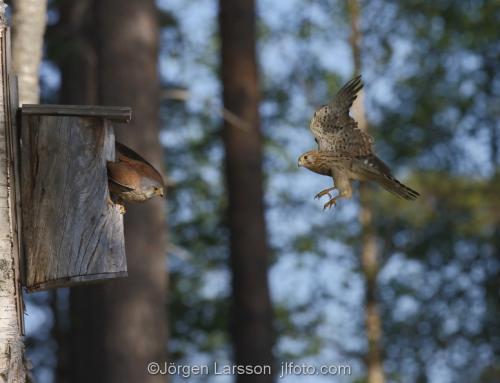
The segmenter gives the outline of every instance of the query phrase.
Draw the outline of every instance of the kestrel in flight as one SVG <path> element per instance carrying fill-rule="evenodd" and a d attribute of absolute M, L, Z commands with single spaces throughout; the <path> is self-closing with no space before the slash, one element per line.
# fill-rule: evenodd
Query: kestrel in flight
<path fill-rule="evenodd" d="M 322 107 L 315 112 L 310 124 L 310 128 L 318 145 L 318 150 L 309 151 L 301 155 L 298 160 L 298 166 L 302 166 L 316 173 L 332 177 L 334 181 L 334 187 L 323 190 L 314 197 L 318 198 L 328 194 L 330 200 L 324 205 L 324 209 L 333 207 L 339 198 L 351 198 L 352 194 L 351 180 L 374 181 L 390 192 L 402 198 L 409 200 L 414 200 L 418 197 L 419 193 L 404 185 L 394 178 L 389 167 L 373 153 L 373 138 L 364 131 L 359 128 L 357 123 L 348 113 L 362 86 L 361 76 L 357 76 L 344 85 L 338 92 L 332 102 Z M 329 193 L 336 189 L 340 192 L 335 198 Z"/>

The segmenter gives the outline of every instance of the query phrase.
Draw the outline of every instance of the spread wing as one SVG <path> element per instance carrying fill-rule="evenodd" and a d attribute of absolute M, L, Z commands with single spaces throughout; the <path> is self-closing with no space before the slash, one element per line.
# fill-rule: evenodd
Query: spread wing
<path fill-rule="evenodd" d="M 343 152 L 348 153 L 354 156 L 360 156 L 372 153 L 373 138 L 359 128 L 357 123 L 349 114 L 349 110 L 357 96 L 357 94 L 363 86 L 360 75 L 348 82 L 339 90 L 332 102 L 324 106 L 316 111 L 310 124 L 310 128 L 318 144 L 320 151 L 326 151 Z"/>

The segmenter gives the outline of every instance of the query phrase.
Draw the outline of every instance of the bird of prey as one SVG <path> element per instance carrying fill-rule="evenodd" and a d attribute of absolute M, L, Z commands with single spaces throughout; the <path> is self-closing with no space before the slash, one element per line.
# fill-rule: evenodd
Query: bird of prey
<path fill-rule="evenodd" d="M 116 160 L 113 162 L 109 161 L 107 164 L 108 182 L 112 202 L 121 205 L 125 202 L 143 202 L 155 196 L 163 197 L 165 190 L 165 184 L 161 175 L 151 164 L 133 150 L 117 141 L 115 143 L 115 150 Z M 123 206 L 121 211 L 124 212 Z"/>
<path fill-rule="evenodd" d="M 324 205 L 324 209 L 333 207 L 339 198 L 351 198 L 352 194 L 351 180 L 355 180 L 376 182 L 388 191 L 404 199 L 413 200 L 418 197 L 419 193 L 404 185 L 394 178 L 389 167 L 373 153 L 373 138 L 364 131 L 359 128 L 357 122 L 349 115 L 349 111 L 360 90 L 363 86 L 361 76 L 357 76 L 344 85 L 338 92 L 332 101 L 315 112 L 310 124 L 310 128 L 318 145 L 318 150 L 309 151 L 301 155 L 298 160 L 298 167 L 302 166 L 316 173 L 332 177 L 334 181 L 334 187 L 323 190 L 314 197 L 319 198 L 327 194 L 331 199 Z M 329 193 L 338 189 L 338 194 L 335 198 Z"/>

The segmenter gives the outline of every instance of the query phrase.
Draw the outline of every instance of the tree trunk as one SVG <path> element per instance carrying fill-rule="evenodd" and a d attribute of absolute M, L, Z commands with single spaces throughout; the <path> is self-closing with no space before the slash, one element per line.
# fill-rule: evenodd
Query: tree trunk
<path fill-rule="evenodd" d="M 156 198 L 141 205 L 128 205 L 125 217 L 125 233 L 129 275 L 128 279 L 104 286 L 105 294 L 105 307 L 108 312 L 106 331 L 107 336 L 106 343 L 110 359 L 107 369 L 110 373 L 107 382 L 165 382 L 166 376 L 146 374 L 147 363 L 151 361 L 166 362 L 167 335 L 166 298 L 167 291 L 166 244 L 166 205 L 164 199 Z M 131 124 L 115 129 L 118 139 L 140 153 L 158 169 L 163 169 L 164 158 L 159 139 L 159 95 L 160 85 L 158 76 L 159 30 L 155 0 L 96 0 L 94 4 L 97 24 L 98 90 L 99 103 L 106 105 L 130 105 L 134 115 Z"/>
<path fill-rule="evenodd" d="M 245 365 L 273 365 L 272 347 L 274 340 L 272 325 L 272 312 L 267 275 L 269 260 L 264 213 L 262 161 L 262 139 L 260 130 L 259 107 L 260 94 L 257 68 L 255 4 L 254 0 L 220 0 L 219 18 L 221 41 L 223 96 L 225 109 L 239 118 L 244 124 L 233 124 L 226 119 L 223 128 L 223 139 L 225 150 L 225 162 L 226 184 L 229 202 L 227 214 L 230 237 L 230 244 L 232 276 L 232 326 L 231 331 L 233 342 L 235 363 Z M 238 375 L 237 382 L 273 382 L 273 375 Z"/>
<path fill-rule="evenodd" d="M 67 316 L 70 325 L 66 328 L 59 321 L 55 320 L 53 332 L 57 345 L 56 381 L 63 383 L 68 382 L 103 381 L 105 369 L 103 356 L 101 352 L 95 352 L 98 346 L 97 338 L 104 336 L 103 326 L 104 320 L 103 313 L 97 312 L 90 308 L 101 303 L 98 290 L 91 286 L 70 288 L 69 299 L 69 312 Z M 49 38 L 57 44 L 63 44 L 62 37 L 73 43 L 65 45 L 64 54 L 58 57 L 61 74 L 60 103 L 74 105 L 94 105 L 98 104 L 97 95 L 97 58 L 90 34 L 92 18 L 90 12 L 92 0 L 78 0 L 80 1 L 64 2 L 59 5 L 60 20 L 56 27 L 48 30 Z M 54 306 L 54 319 L 62 315 L 56 302 Z M 103 376 L 97 376 L 96 371 L 103 371 Z"/>
<path fill-rule="evenodd" d="M 5 57 L 10 54 L 6 45 L 7 37 L 7 31 L 5 17 L 5 4 L 0 0 L 0 90 L 0 151 L 0 301 L 0 382 L 17 383 L 24 383 L 26 379 L 26 369 L 23 361 L 24 347 L 22 336 L 22 320 L 23 308 L 21 307 L 20 290 L 18 279 L 19 266 L 17 261 L 19 248 L 17 239 L 16 208 L 16 199 L 13 193 L 15 186 L 15 179 L 13 173 L 13 160 L 14 156 L 12 148 L 12 119 L 9 96 L 9 66 L 10 58 Z"/>
<path fill-rule="evenodd" d="M 166 226 L 165 201 L 158 198 L 144 204 L 127 206 L 125 217 L 125 236 L 129 278 L 98 285 L 72 289 L 70 297 L 71 341 L 71 382 L 165 382 L 168 377 L 161 375 L 148 375 L 147 370 L 148 363 L 154 361 L 161 363 L 166 362 L 167 332 L 166 303 L 167 285 L 166 252 Z M 97 0 L 80 2 L 66 11 L 88 18 L 89 22 L 82 22 L 71 29 L 78 37 L 77 56 L 68 57 L 63 66 L 63 79 L 62 94 L 67 102 L 131 106 L 133 110 L 133 119 L 131 124 L 114 129 L 119 139 L 139 152 L 159 169 L 163 168 L 163 155 L 159 140 L 159 81 L 157 73 L 158 45 L 158 28 L 154 1 L 118 0 Z"/>
<path fill-rule="evenodd" d="M 91 12 L 94 0 L 78 0 L 80 1 L 61 2 L 59 8 L 60 20 L 57 26 L 47 33 L 54 32 L 50 37 L 52 41 L 56 41 L 60 45 L 64 45 L 63 55 L 59 56 L 59 66 L 61 70 L 61 81 L 60 98 L 62 103 L 76 105 L 98 105 L 97 85 L 97 55 L 92 36 L 94 26 Z M 63 44 L 69 40 L 71 44 Z"/>
<path fill-rule="evenodd" d="M 368 348 L 365 360 L 367 371 L 367 383 L 384 383 L 385 380 L 383 366 L 381 341 L 382 335 L 382 326 L 380 314 L 378 309 L 377 280 L 379 268 L 379 251 L 377 245 L 377 236 L 373 220 L 373 208 L 371 198 L 371 193 L 367 184 L 360 183 L 360 211 L 359 218 L 361 226 L 361 266 L 365 281 L 365 326 L 368 343 Z M 354 65 L 356 74 L 361 73 L 361 41 L 362 35 L 359 28 L 360 16 L 360 8 L 357 0 L 348 0 L 348 8 L 351 24 L 351 36 L 350 41 Z M 360 128 L 367 131 L 368 125 L 363 103 L 364 99 L 362 90 L 353 107 L 353 112 Z"/>
<path fill-rule="evenodd" d="M 39 70 L 43 49 L 43 40 L 46 24 L 47 0 L 13 0 L 13 66 L 14 72 L 19 76 L 19 99 L 20 105 L 25 104 L 38 104 L 40 92 L 39 85 Z"/>

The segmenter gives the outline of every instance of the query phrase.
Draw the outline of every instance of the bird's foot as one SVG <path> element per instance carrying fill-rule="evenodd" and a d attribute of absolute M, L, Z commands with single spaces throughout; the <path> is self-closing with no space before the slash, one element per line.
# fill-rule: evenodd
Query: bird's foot
<path fill-rule="evenodd" d="M 335 198 L 331 198 L 328 202 L 324 204 L 324 210 L 329 209 L 333 206 L 336 206 L 336 201 L 338 197 L 333 197 Z"/>
<path fill-rule="evenodd" d="M 120 203 L 114 201 L 108 196 L 107 202 L 109 206 L 115 208 L 113 207 L 117 206 L 120 214 L 123 215 L 125 214 L 126 210 L 124 205 Z"/>
<path fill-rule="evenodd" d="M 120 214 L 123 215 L 126 213 L 126 209 L 124 205 L 120 204 L 116 204 L 118 207 Z"/>
<path fill-rule="evenodd" d="M 330 199 L 332 199 L 332 195 L 329 193 L 337 188 L 333 187 L 330 187 L 332 188 L 325 189 L 321 191 L 317 194 L 315 195 L 314 199 L 320 199 L 322 196 L 327 195 L 328 195 Z"/>

